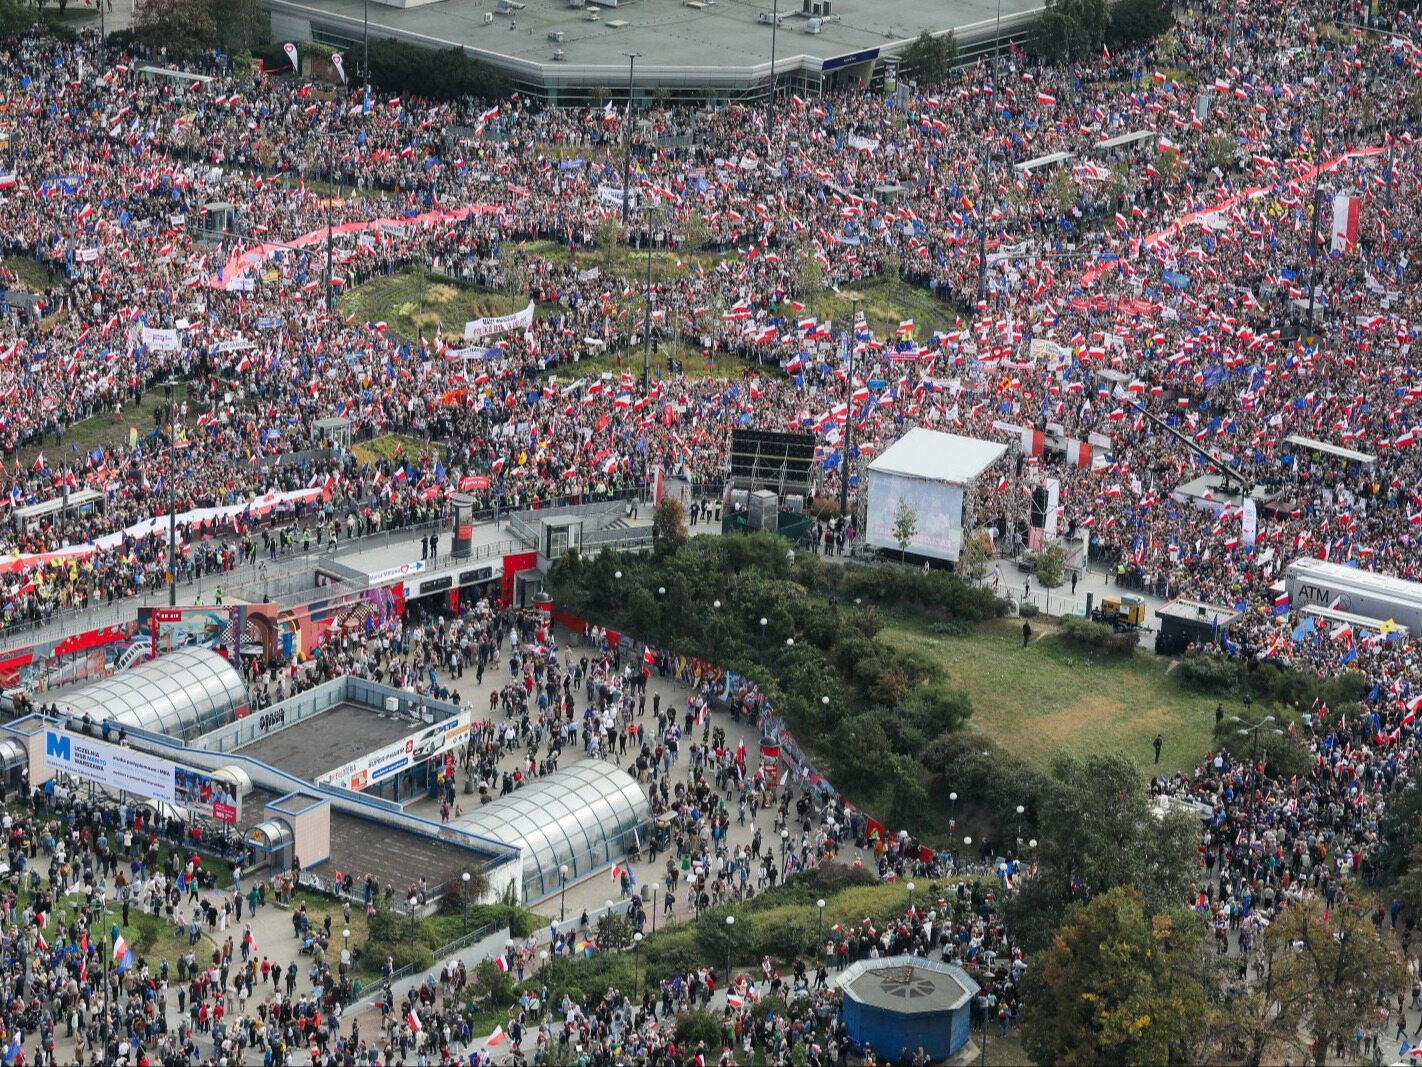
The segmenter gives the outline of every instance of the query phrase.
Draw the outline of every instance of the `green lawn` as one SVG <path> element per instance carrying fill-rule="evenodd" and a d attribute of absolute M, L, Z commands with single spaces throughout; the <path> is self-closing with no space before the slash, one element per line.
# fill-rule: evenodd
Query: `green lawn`
<path fill-rule="evenodd" d="M 406 435 L 390 434 L 354 445 L 352 451 L 357 461 L 363 464 L 394 458 L 397 447 L 403 447 L 402 459 L 413 462 L 422 451 L 428 450 L 431 446 L 426 442 Z"/>
<path fill-rule="evenodd" d="M 957 315 L 952 305 L 938 299 L 925 289 L 905 283 L 891 273 L 887 276 L 877 277 L 856 286 L 860 297 L 859 310 L 863 312 L 869 327 L 880 338 L 891 337 L 901 321 L 911 319 L 915 326 L 914 337 L 925 343 L 935 330 L 947 332 L 953 328 Z M 836 326 L 849 323 L 851 313 L 850 288 L 844 288 L 838 293 L 828 290 L 805 301 L 809 311 L 822 320 L 829 317 Z"/>
<path fill-rule="evenodd" d="M 1094 751 L 1121 749 L 1147 773 L 1154 771 L 1152 741 L 1158 731 L 1165 738 L 1160 772 L 1190 771 L 1212 746 L 1215 699 L 1185 691 L 1166 675 L 1170 661 L 1141 648 L 1130 661 L 1097 660 L 1058 641 L 1053 625 L 1033 619 L 1034 640 L 1025 651 L 1021 646 L 1021 622 L 1011 618 L 982 624 L 970 637 L 933 636 L 923 623 L 890 618 L 881 635 L 890 642 L 922 650 L 944 665 L 951 686 L 968 692 L 975 709 L 969 726 L 1044 770 L 1058 751 L 1082 756 Z"/>
<path fill-rule="evenodd" d="M 12 460 L 18 460 L 23 470 L 32 467 L 39 454 L 43 452 L 50 469 L 58 469 L 66 463 L 77 464 L 82 470 L 86 455 L 96 448 L 122 449 L 128 446 L 130 427 L 137 428 L 140 438 L 155 430 L 154 412 L 165 400 L 163 388 L 157 388 L 146 393 L 138 405 L 125 405 L 121 419 L 115 419 L 111 410 L 103 411 L 68 428 L 57 447 L 51 434 L 42 444 L 28 446 L 18 449 Z M 190 405 L 190 423 L 195 416 Z"/>
<path fill-rule="evenodd" d="M 461 336 L 466 319 L 507 314 L 526 306 L 526 298 L 462 284 L 425 270 L 408 269 L 393 274 L 376 278 L 341 295 L 339 305 L 342 314 L 355 316 L 357 321 L 386 322 L 390 332 L 402 340 L 414 340 L 422 329 L 426 337 L 432 337 L 442 325 L 444 337 L 453 339 Z"/>
<path fill-rule="evenodd" d="M 17 275 L 22 286 L 30 291 L 43 292 L 49 284 L 46 269 L 36 260 L 27 256 L 10 256 L 4 258 L 2 262 L 5 269 Z"/>

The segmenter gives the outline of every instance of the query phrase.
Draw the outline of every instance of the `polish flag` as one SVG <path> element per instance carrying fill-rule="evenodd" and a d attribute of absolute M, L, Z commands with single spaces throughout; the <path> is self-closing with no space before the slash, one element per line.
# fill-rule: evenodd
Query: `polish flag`
<path fill-rule="evenodd" d="M 419 1032 L 423 1029 L 422 1023 L 416 1011 L 412 1009 L 406 1018 L 412 1031 Z"/>
<path fill-rule="evenodd" d="M 489 1046 L 496 1046 L 504 1042 L 506 1036 L 500 1023 L 495 1029 L 485 1043 Z"/>

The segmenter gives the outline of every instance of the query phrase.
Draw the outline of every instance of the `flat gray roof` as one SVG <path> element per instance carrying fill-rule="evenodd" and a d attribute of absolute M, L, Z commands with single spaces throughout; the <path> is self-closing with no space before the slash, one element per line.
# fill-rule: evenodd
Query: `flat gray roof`
<path fill-rule="evenodd" d="M 419 726 L 406 717 L 390 716 L 380 710 L 353 703 L 342 703 L 296 726 L 262 738 L 240 749 L 241 753 L 309 781 L 346 763 L 363 753 L 371 752 L 418 730 Z"/>
<path fill-rule="evenodd" d="M 414 7 L 392 8 L 378 2 L 369 5 L 370 39 L 396 38 L 431 47 L 460 47 L 517 77 L 567 85 L 626 84 L 628 62 L 623 53 L 640 52 L 633 83 L 643 86 L 741 85 L 769 79 L 772 25 L 758 21 L 775 7 L 774 0 L 693 0 L 639 0 L 610 4 L 587 0 L 578 8 L 566 0 L 528 0 L 521 10 L 498 14 L 496 0 L 442 0 Z M 780 0 L 775 65 L 779 76 L 798 69 L 817 72 L 896 53 L 923 31 L 955 30 L 959 39 L 993 37 L 998 8 L 995 0 L 893 0 L 828 0 L 831 15 L 814 35 L 806 32 L 808 3 L 825 0 Z M 364 0 L 269 0 L 275 40 L 293 40 L 337 34 L 357 43 L 363 35 Z M 1003 0 L 1001 30 L 1005 37 L 1043 7 L 1041 0 Z"/>
<path fill-rule="evenodd" d="M 980 988 L 974 979 L 958 966 L 920 957 L 903 955 L 859 961 L 835 977 L 835 981 L 845 996 L 869 1007 L 896 1012 L 905 1015 L 952 1011 L 964 1006 Z"/>

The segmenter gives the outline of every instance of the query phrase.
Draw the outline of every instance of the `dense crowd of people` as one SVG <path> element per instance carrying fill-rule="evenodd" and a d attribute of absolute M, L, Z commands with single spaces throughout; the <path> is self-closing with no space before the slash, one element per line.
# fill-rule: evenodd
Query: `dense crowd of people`
<path fill-rule="evenodd" d="M 29 35 L 0 58 L 14 119 L 0 202 L 6 253 L 37 259 L 49 278 L 35 315 L 10 300 L 0 327 L 0 450 L 45 449 L 34 462 L 0 468 L 0 503 L 13 511 L 90 488 L 100 506 L 12 524 L 0 538 L 0 625 L 21 625 L 154 587 L 167 573 L 165 514 L 179 513 L 180 577 L 273 560 L 374 530 L 442 521 L 449 492 L 464 487 L 484 506 L 616 496 L 662 470 L 690 478 L 700 498 L 719 496 L 735 426 L 814 433 L 819 492 L 834 498 L 844 477 L 857 499 L 863 463 L 914 425 L 1015 442 L 1031 427 L 1094 443 L 1096 463 L 1046 454 L 979 480 L 973 513 L 1016 533 L 1026 492 L 1046 477 L 1061 482 L 1059 526 L 1138 585 L 1251 608 L 1216 652 L 1330 671 L 1352 664 L 1374 683 L 1367 715 L 1311 714 L 1302 737 L 1317 758 L 1312 774 L 1282 783 L 1227 750 L 1157 789 L 1209 807 L 1199 901 L 1246 951 L 1256 922 L 1302 892 L 1347 896 L 1377 861 L 1376 812 L 1416 771 L 1411 645 L 1369 637 L 1301 640 L 1268 589 L 1289 560 L 1306 554 L 1415 577 L 1413 526 L 1422 510 L 1414 421 L 1419 158 L 1411 128 L 1422 56 L 1406 14 L 1377 35 L 1329 24 L 1333 10 L 1307 4 L 1191 12 L 1163 44 L 1049 67 L 1010 51 L 907 98 L 855 90 L 777 107 L 651 108 L 632 148 L 638 206 L 625 242 L 672 248 L 677 267 L 646 294 L 657 335 L 745 359 L 737 378 L 577 376 L 582 357 L 641 345 L 641 281 L 590 271 L 574 251 L 602 244 L 617 215 L 597 187 L 621 182 L 621 111 L 543 108 L 531 100 L 434 104 L 361 91 L 320 100 L 300 79 L 145 79 L 139 56 Z M 670 834 L 664 897 L 701 909 L 819 862 L 867 835 L 853 814 L 765 783 L 694 693 L 684 707 L 648 706 L 640 667 L 597 645 L 559 650 L 533 619 L 479 608 L 452 620 L 390 619 L 322 646 L 305 666 L 251 674 L 257 707 L 346 672 L 458 702 L 462 672 L 506 674 L 464 757 L 484 792 L 505 793 L 554 769 L 567 746 L 623 764 L 644 783 Z M 330 1016 L 343 976 L 323 971 L 302 998 L 238 939 L 176 977 L 192 1023 L 159 1044 L 175 1057 L 263 1042 L 353 1056 Z M 470 344 L 455 323 L 409 338 L 342 314 L 325 296 L 414 261 L 538 304 L 532 323 Z M 902 947 L 992 969 L 983 1015 L 1013 1017 L 1020 960 L 981 884 L 885 932 L 837 936 L 825 956 Z M 616 990 L 516 1022 L 524 1048 L 562 1042 L 673 1057 L 657 1010 L 694 998 L 716 980 L 709 969 L 638 1003 Z M 38 1034 L 94 1011 L 91 947 L 105 931 L 68 918 L 36 978 L 11 954 L 9 1023 Z M 196 872 L 148 859 L 141 825 L 123 815 L 128 871 L 97 822 L 69 845 L 37 823 L 18 837 L 62 866 L 162 907 Z M 944 326 L 810 318 L 818 294 L 896 275 L 942 298 Z M 1249 545 L 1239 509 L 1171 497 L 1207 464 L 1159 424 L 1194 440 L 1213 464 L 1273 493 Z M 453 1048 L 467 1036 L 427 990 L 389 1008 L 388 1049 Z M 108 1063 L 148 1028 L 162 981 L 140 968 L 111 977 Z M 124 447 L 80 453 L 64 437 L 83 418 L 123 418 L 152 388 L 175 378 L 185 384 Z M 747 1038 L 780 1057 L 824 1005 L 822 980 L 796 975 L 796 1010 L 767 1027 L 730 1016 L 727 1048 Z M 318 419 L 345 417 L 356 435 L 400 432 L 431 444 L 371 465 L 326 444 Z M 783 848 L 723 845 L 728 825 L 774 808 Z M 880 838 L 871 853 L 885 876 L 925 863 L 912 843 Z M 1315 204 L 1349 196 L 1360 204 L 1356 233 L 1315 226 Z M 234 205 L 220 241 L 202 243 L 189 223 L 223 202 Z M 1296 434 L 1376 455 L 1367 465 L 1298 450 Z M 241 893 L 188 921 L 241 924 Z M 232 1000 L 260 999 L 271 980 L 274 993 L 231 1030 Z M 850 526 L 818 532 L 826 549 L 855 541 Z M 848 332 L 859 369 L 842 364 L 838 340 Z"/>
<path fill-rule="evenodd" d="M 1403 102 L 1416 61 L 1407 38 L 1325 32 L 1311 7 L 1192 16 L 1172 36 L 1169 57 L 1150 49 L 1060 68 L 1036 66 L 1014 52 L 912 97 L 905 115 L 891 98 L 860 92 L 786 104 L 769 130 L 757 108 L 653 110 L 633 146 L 637 192 L 665 213 L 649 237 L 686 253 L 676 276 L 651 287 L 653 326 L 748 358 L 740 380 L 568 380 L 574 358 L 640 341 L 637 280 L 597 275 L 540 248 L 591 245 L 614 212 L 596 203 L 596 186 L 614 181 L 622 119 L 599 110 L 547 110 L 520 98 L 487 109 L 354 94 L 321 101 L 292 79 L 196 84 L 140 78 L 137 59 L 31 37 L 7 58 L 20 112 L 4 206 L 11 251 L 39 257 L 54 276 L 40 323 L 11 308 L 0 381 L 9 405 L 0 446 L 50 445 L 28 470 L 5 471 L 0 498 L 20 507 L 84 486 L 104 493 L 104 507 L 14 534 L 4 613 L 17 623 L 157 584 L 168 566 L 154 519 L 174 504 L 183 517 L 181 574 L 249 559 L 256 539 L 287 542 L 438 517 L 446 494 L 471 475 L 481 504 L 609 494 L 635 486 L 655 467 L 684 474 L 714 493 L 725 478 L 726 434 L 745 422 L 818 434 L 827 495 L 904 429 L 919 424 L 1001 439 L 1012 425 L 1054 424 L 1074 440 L 1106 434 L 1110 463 L 1080 469 L 1045 460 L 1026 476 L 1063 478 L 1062 523 L 1153 586 L 1248 600 L 1294 552 L 1325 552 L 1407 572 L 1407 541 L 1387 520 L 1410 513 L 1408 255 L 1416 164 Z M 459 341 L 457 325 L 417 338 L 393 338 L 383 324 L 349 321 L 324 303 L 327 229 L 337 290 L 416 260 L 541 302 L 533 323 L 484 348 Z M 1275 551 L 1270 565 L 1230 544 L 1231 522 L 1169 501 L 1174 484 L 1200 467 L 1131 404 L 1153 408 L 1251 481 L 1287 490 L 1288 506 L 1267 516 L 1259 537 Z M 813 321 L 802 314 L 813 291 L 897 273 L 974 313 L 972 323 L 928 336 L 924 326 Z M 64 431 L 78 419 L 121 409 L 173 375 L 191 385 L 128 450 L 65 451 Z M 317 418 L 346 416 L 357 434 L 398 430 L 445 444 L 370 468 L 345 455 L 279 462 L 322 443 Z M 1308 257 L 1313 168 L 1343 157 L 1318 178 L 1323 197 L 1348 192 L 1364 201 L 1356 248 Z M 1294 431 L 1388 452 L 1367 472 L 1285 453 Z M 218 245 L 196 242 L 186 222 L 220 202 L 236 205 Z M 1296 300 L 1316 269 L 1317 332 L 1298 337 Z M 1019 508 L 984 479 L 980 513 L 1015 525 Z M 834 341 L 852 327 L 861 371 L 848 382 Z M 1069 169 L 1017 167 L 1057 151 L 1075 153 Z M 1280 624 L 1250 623 L 1253 642 L 1280 644 Z M 1097 148 L 1102 140 L 1153 130 L 1132 150 Z M 359 195 L 320 197 L 305 186 L 309 175 Z M 78 64 L 105 71 L 96 83 L 70 84 Z M 842 458 L 842 436 L 852 418 L 860 445 Z M 1156 69 L 1188 70 L 1197 84 L 1186 88 Z M 454 127 L 483 131 L 472 143 L 451 142 Z M 990 257 L 979 299 L 979 245 Z"/>

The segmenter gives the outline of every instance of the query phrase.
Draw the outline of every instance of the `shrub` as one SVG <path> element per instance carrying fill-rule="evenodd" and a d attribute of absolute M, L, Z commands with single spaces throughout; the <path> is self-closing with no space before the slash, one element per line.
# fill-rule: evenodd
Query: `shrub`
<path fill-rule="evenodd" d="M 1212 693 L 1222 693 L 1232 690 L 1239 678 L 1238 664 L 1226 659 L 1211 655 L 1194 654 L 1185 656 L 1176 672 L 1182 685 L 1189 689 Z"/>
<path fill-rule="evenodd" d="M 698 948 L 694 924 L 683 924 L 667 929 L 660 929 L 645 941 L 641 954 L 649 983 L 670 978 L 679 973 L 688 973 L 704 963 L 706 958 Z"/>
<path fill-rule="evenodd" d="M 1102 648 L 1113 633 L 1112 628 L 1106 624 L 1075 616 L 1067 616 L 1062 621 L 1060 632 L 1063 639 L 1080 647 L 1095 649 Z"/>
<path fill-rule="evenodd" d="M 958 638 L 968 636 L 973 632 L 973 626 L 964 620 L 955 619 L 944 622 L 936 622 L 930 625 L 929 632 L 935 636 Z"/>
<path fill-rule="evenodd" d="M 133 940 L 133 948 L 136 955 L 145 955 L 155 947 L 163 932 L 163 923 L 157 916 L 142 912 L 137 914 L 132 925 L 131 935 Z"/>
<path fill-rule="evenodd" d="M 719 1049 L 722 1038 L 722 1025 L 720 1020 L 712 1013 L 695 1009 L 677 1018 L 675 1033 L 677 1044 L 688 1050 L 693 1050 L 702 1044 L 708 1049 Z"/>
<path fill-rule="evenodd" d="M 371 941 L 366 945 L 365 956 L 373 961 L 383 961 L 386 957 L 390 958 L 395 969 L 411 966 L 415 972 L 421 972 L 433 966 L 434 957 L 432 948 L 424 944 L 408 942 L 379 942 Z"/>
<path fill-rule="evenodd" d="M 1036 617 L 1040 612 L 1039 606 L 1031 601 L 1024 602 L 1019 605 L 1019 613 L 1021 617 L 1028 618 Z"/>
<path fill-rule="evenodd" d="M 1108 656 L 1128 658 L 1132 656 L 1139 644 L 1140 635 L 1138 631 L 1123 631 L 1109 635 L 1103 645 L 1103 650 Z"/>
<path fill-rule="evenodd" d="M 878 885 L 878 879 L 874 873 L 862 868 L 855 868 L 847 864 L 832 861 L 817 868 L 811 873 L 811 885 L 825 893 L 837 893 L 848 887 L 864 885 Z"/>

